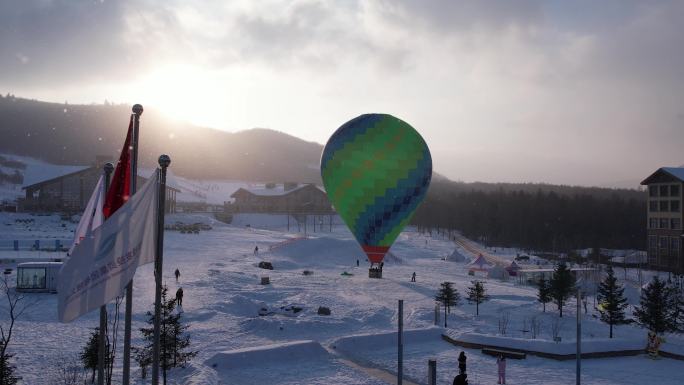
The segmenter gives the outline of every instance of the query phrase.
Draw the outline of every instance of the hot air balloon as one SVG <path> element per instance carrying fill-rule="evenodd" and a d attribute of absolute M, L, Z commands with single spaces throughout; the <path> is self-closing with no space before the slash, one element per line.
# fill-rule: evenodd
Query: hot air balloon
<path fill-rule="evenodd" d="M 432 173 L 432 160 L 427 144 L 416 130 L 404 121 L 388 114 L 365 114 L 349 121 L 335 131 L 328 141 L 323 151 L 321 161 L 321 175 L 328 197 L 361 246 L 371 263 L 370 277 L 382 277 L 377 268 L 392 244 L 410 219 L 427 192 Z"/>

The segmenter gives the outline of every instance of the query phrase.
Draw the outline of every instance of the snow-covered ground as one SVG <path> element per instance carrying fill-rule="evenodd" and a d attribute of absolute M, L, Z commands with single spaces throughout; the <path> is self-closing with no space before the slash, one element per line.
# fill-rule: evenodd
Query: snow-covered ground
<path fill-rule="evenodd" d="M 382 373 L 396 371 L 397 299 L 404 299 L 405 351 L 405 374 L 414 383 L 426 383 L 428 358 L 437 358 L 439 383 L 449 383 L 456 373 L 456 355 L 462 350 L 467 351 L 470 384 L 493 384 L 496 375 L 494 359 L 473 349 L 462 349 L 441 340 L 441 332 L 470 339 L 480 335 L 510 340 L 521 339 L 532 344 L 550 344 L 552 324 L 559 323 L 563 347 L 575 340 L 574 301 L 566 307 L 563 320 L 558 320 L 553 304 L 543 314 L 533 287 L 517 285 L 515 280 L 504 282 L 489 279 L 484 283 L 492 299 L 480 306 L 480 315 L 475 317 L 475 306 L 464 302 L 449 314 L 447 331 L 434 327 L 435 293 L 441 281 L 452 281 L 463 297 L 471 280 L 463 263 L 443 259 L 457 247 L 448 238 L 430 237 L 410 229 L 401 234 L 386 261 L 382 280 L 369 279 L 364 255 L 349 232 L 339 225 L 306 233 L 287 232 L 279 217 L 265 229 L 242 225 L 229 226 L 202 215 L 175 214 L 167 218 L 169 222 L 209 223 L 214 229 L 197 234 L 165 233 L 164 278 L 172 294 L 181 285 L 184 290 L 184 320 L 189 322 L 193 349 L 200 352 L 188 368 L 171 370 L 169 384 L 382 384 Z M 98 318 L 96 311 L 68 324 L 57 323 L 56 295 L 32 294 L 26 299 L 34 303 L 19 322 L 10 348 L 24 384 L 50 384 L 49 375 L 81 350 Z M 682 384 L 682 362 L 669 359 L 653 361 L 643 356 L 583 360 L 583 384 Z M 43 217 L 0 213 L 0 240 L 69 237 L 74 225 L 55 216 Z M 574 382 L 574 362 L 563 362 L 531 356 L 522 361 L 509 360 L 509 384 L 569 384 Z M 151 264 L 139 268 L 134 283 L 133 346 L 142 345 L 138 329 L 145 326 L 145 312 L 151 309 L 154 293 Z M 590 298 L 588 314 L 583 316 L 583 340 L 595 345 L 607 337 L 608 327 L 595 319 Z M 616 327 L 616 343 L 631 346 L 645 345 L 645 331 L 633 326 Z M 276 309 L 293 304 L 305 309 L 295 315 L 257 316 L 260 308 Z M 665 346 L 675 350 L 684 347 L 684 339 L 670 335 Z M 528 329 L 533 317 L 543 323 L 534 342 Z M 498 324 L 506 316 L 509 322 L 505 337 L 501 335 Z M 275 270 L 258 269 L 259 261 L 271 261 Z M 318 306 L 330 307 L 331 316 L 317 315 Z M 28 217 L 35 220 L 29 228 L 14 220 Z M 133 363 L 136 383 L 143 384 L 137 364 Z M 261 276 L 269 276 L 271 285 L 260 285 Z M 177 284 L 173 272 L 177 267 L 182 274 Z M 4 250 L 3 258 L 18 252 Z M 411 273 L 416 272 L 417 282 L 410 282 Z M 312 275 L 303 275 L 304 270 L 314 271 Z M 119 364 L 114 377 L 121 376 Z M 255 245 L 259 247 L 259 255 L 254 254 Z M 39 252 L 19 251 L 25 255 Z M 637 287 L 630 297 L 638 295 Z"/>

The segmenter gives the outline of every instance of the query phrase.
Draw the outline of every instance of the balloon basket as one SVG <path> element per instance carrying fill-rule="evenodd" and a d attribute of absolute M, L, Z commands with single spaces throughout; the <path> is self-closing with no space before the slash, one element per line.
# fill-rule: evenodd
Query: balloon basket
<path fill-rule="evenodd" d="M 374 278 L 381 279 L 382 277 L 382 270 L 380 269 L 374 268 L 370 268 L 369 271 L 369 278 Z"/>

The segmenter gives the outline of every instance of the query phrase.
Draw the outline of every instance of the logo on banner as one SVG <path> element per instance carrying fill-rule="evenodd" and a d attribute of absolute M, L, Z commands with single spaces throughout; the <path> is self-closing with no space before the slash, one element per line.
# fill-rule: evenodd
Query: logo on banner
<path fill-rule="evenodd" d="M 116 244 L 117 233 L 113 233 L 103 240 L 96 254 L 95 261 L 98 261 L 108 256 Z"/>

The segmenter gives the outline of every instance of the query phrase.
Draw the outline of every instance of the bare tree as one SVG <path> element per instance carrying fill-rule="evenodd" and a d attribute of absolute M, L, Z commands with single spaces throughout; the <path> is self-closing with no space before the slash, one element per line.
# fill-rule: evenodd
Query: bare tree
<path fill-rule="evenodd" d="M 51 385 L 79 385 L 84 383 L 87 379 L 86 373 L 85 369 L 81 366 L 80 361 L 77 355 L 60 355 L 57 360 L 50 373 Z"/>
<path fill-rule="evenodd" d="M 550 329 L 552 337 L 553 337 L 554 341 L 558 342 L 558 339 L 560 335 L 560 331 L 562 327 L 562 323 L 560 318 L 558 317 L 552 317 L 550 325 Z"/>
<path fill-rule="evenodd" d="M 533 339 L 536 339 L 537 337 L 540 333 L 542 326 L 542 321 L 535 315 L 530 318 L 530 329 L 532 334 L 531 335 Z"/>
<path fill-rule="evenodd" d="M 15 288 L 9 286 L 8 275 L 5 275 L 1 281 L 1 290 L 7 302 L 7 307 L 2 307 L 2 311 L 7 314 L 4 318 L 9 320 L 4 323 L 0 323 L 0 383 L 4 385 L 16 383 L 16 378 L 13 373 L 15 368 L 10 365 L 8 361 L 12 356 L 8 350 L 9 345 L 13 336 L 14 327 L 17 321 L 25 312 L 32 303 L 25 301 L 24 295 L 16 291 Z"/>
<path fill-rule="evenodd" d="M 107 318 L 108 322 L 108 327 L 105 331 L 106 346 L 110 349 L 107 353 L 110 358 L 107 364 L 105 376 L 107 385 L 112 385 L 113 364 L 114 364 L 118 339 L 120 311 L 120 306 L 124 298 L 123 296 L 119 297 L 116 297 L 113 310 L 109 313 Z"/>
<path fill-rule="evenodd" d="M 499 333 L 502 335 L 506 335 L 508 326 L 510 321 L 510 313 L 508 312 L 501 312 L 499 318 L 498 323 Z"/>

